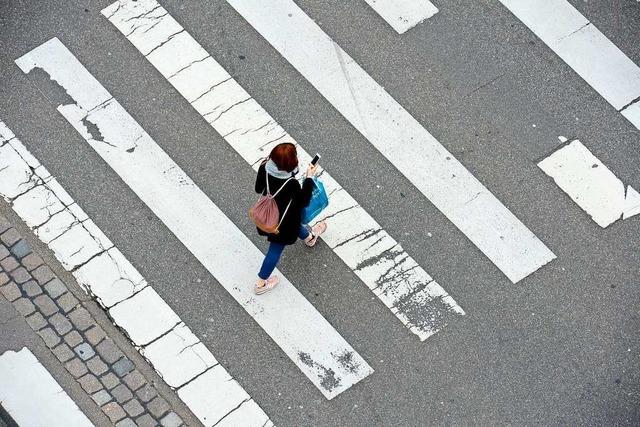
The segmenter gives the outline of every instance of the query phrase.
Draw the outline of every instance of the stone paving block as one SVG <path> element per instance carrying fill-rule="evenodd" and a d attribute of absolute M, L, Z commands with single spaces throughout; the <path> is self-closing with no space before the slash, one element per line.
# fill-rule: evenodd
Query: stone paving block
<path fill-rule="evenodd" d="M 115 344 L 111 339 L 105 339 L 96 346 L 97 351 L 108 364 L 112 364 L 125 355 L 122 352 Z"/>
<path fill-rule="evenodd" d="M 44 318 L 39 312 L 36 312 L 26 318 L 26 320 L 29 325 L 34 331 L 38 331 L 46 326 L 47 326 L 47 322 Z"/>
<path fill-rule="evenodd" d="M 60 313 L 55 313 L 49 320 L 49 321 L 53 327 L 54 327 L 58 334 L 63 335 L 67 333 L 72 330 L 72 326 L 65 316 Z"/>
<path fill-rule="evenodd" d="M 84 331 L 94 325 L 95 323 L 90 314 L 84 307 L 77 307 L 69 314 L 69 318 L 71 321 L 79 330 Z"/>
<path fill-rule="evenodd" d="M 20 236 L 18 232 L 15 228 L 11 228 L 7 230 L 0 236 L 0 240 L 8 247 L 12 246 L 14 244 L 19 240 L 20 240 Z"/>
<path fill-rule="evenodd" d="M 10 251 L 16 258 L 21 259 L 31 253 L 31 250 L 28 244 L 25 239 L 21 239 L 12 246 L 11 245 Z"/>
<path fill-rule="evenodd" d="M 29 299 L 25 298 L 19 298 L 13 302 L 14 306 L 19 313 L 26 317 L 27 316 L 35 311 L 35 307 L 34 305 Z"/>
<path fill-rule="evenodd" d="M 0 233 L 2 233 L 12 227 L 12 225 L 7 218 L 1 215 L 0 216 Z"/>
<path fill-rule="evenodd" d="M 71 347 L 74 348 L 76 347 L 83 342 L 83 338 L 82 337 L 77 331 L 73 330 L 67 334 L 64 338 L 66 343 Z"/>
<path fill-rule="evenodd" d="M 18 267 L 9 273 L 10 275 L 16 283 L 21 284 L 22 284 L 32 279 L 32 278 L 28 271 L 23 267 Z"/>
<path fill-rule="evenodd" d="M 106 372 L 108 371 L 108 366 L 101 360 L 99 356 L 96 356 L 87 362 L 87 366 L 91 372 L 97 375 L 101 375 Z"/>
<path fill-rule="evenodd" d="M 46 318 L 58 312 L 58 308 L 54 301 L 47 295 L 43 294 L 35 298 L 33 301 Z"/>
<path fill-rule="evenodd" d="M 7 230 L 13 226 L 5 217 L 1 216 L 0 217 L 0 234 L 4 233 Z"/>
<path fill-rule="evenodd" d="M 0 260 L 1 260 L 7 257 L 10 253 L 8 249 L 3 245 L 0 245 Z"/>
<path fill-rule="evenodd" d="M 35 280 L 31 279 L 21 285 L 21 286 L 25 293 L 28 297 L 34 297 L 39 295 L 43 292 L 41 287 L 40 286 Z"/>
<path fill-rule="evenodd" d="M 95 352 L 93 348 L 87 343 L 84 342 L 74 347 L 74 351 L 82 360 L 87 361 L 90 359 L 95 356 Z"/>
<path fill-rule="evenodd" d="M 78 378 L 86 374 L 88 370 L 83 361 L 78 358 L 75 358 L 65 363 L 65 367 L 70 374 L 77 378 Z"/>
<path fill-rule="evenodd" d="M 102 406 L 112 400 L 112 397 L 106 390 L 102 389 L 95 393 L 91 396 L 94 401 L 98 406 Z"/>
<path fill-rule="evenodd" d="M 67 291 L 67 287 L 57 278 L 55 278 L 45 284 L 44 288 L 51 298 L 56 299 L 62 295 Z"/>
<path fill-rule="evenodd" d="M 37 332 L 44 341 L 49 348 L 53 348 L 55 346 L 60 343 L 61 339 L 52 328 L 48 327 Z"/>
<path fill-rule="evenodd" d="M 115 427 L 136 427 L 136 423 L 130 418 L 126 418 L 122 420 L 115 424 Z"/>
<path fill-rule="evenodd" d="M 20 290 L 17 285 L 13 282 L 10 282 L 1 287 L 0 286 L 0 291 L 8 301 L 14 301 L 21 297 L 22 295 Z"/>
<path fill-rule="evenodd" d="M 103 412 L 105 413 L 112 423 L 116 423 L 118 421 L 122 419 L 126 416 L 125 412 L 119 404 L 115 402 L 110 402 L 102 407 Z"/>
<path fill-rule="evenodd" d="M 104 331 L 100 326 L 96 325 L 95 326 L 85 332 L 85 336 L 88 342 L 92 344 L 92 345 L 96 345 L 102 341 L 106 336 L 105 332 Z"/>
<path fill-rule="evenodd" d="M 131 390 L 136 391 L 146 383 L 146 380 L 142 374 L 138 370 L 134 369 L 131 373 L 127 374 L 123 379 L 124 382 Z"/>
<path fill-rule="evenodd" d="M 78 379 L 78 381 L 82 387 L 87 393 L 91 394 L 96 392 L 101 389 L 102 389 L 102 385 L 95 376 L 89 373 Z"/>
<path fill-rule="evenodd" d="M 165 427 L 179 427 L 183 422 L 181 418 L 174 412 L 172 412 L 174 411 L 170 412 L 160 420 L 162 426 Z"/>
<path fill-rule="evenodd" d="M 19 263 L 17 262 L 13 256 L 8 256 L 0 261 L 0 266 L 5 272 L 9 272 L 19 267 Z"/>
<path fill-rule="evenodd" d="M 143 413 L 144 409 L 139 402 L 135 399 L 131 399 L 130 401 L 123 405 L 123 409 L 127 412 L 127 414 L 133 417 L 137 416 Z"/>
<path fill-rule="evenodd" d="M 134 369 L 134 365 L 128 358 L 124 357 L 119 360 L 115 363 L 113 364 L 112 369 L 116 374 L 117 375 L 122 378 L 125 375 Z"/>
<path fill-rule="evenodd" d="M 144 386 L 136 392 L 136 396 L 143 402 L 146 403 L 150 401 L 155 397 L 157 396 L 157 391 L 149 384 L 147 384 Z"/>
<path fill-rule="evenodd" d="M 156 427 L 157 425 L 156 421 L 148 414 L 146 414 L 136 419 L 136 423 L 138 427 Z"/>
<path fill-rule="evenodd" d="M 64 343 L 61 343 L 52 350 L 54 354 L 58 359 L 59 361 L 63 363 L 69 360 L 74 357 L 74 353 L 68 345 Z"/>
<path fill-rule="evenodd" d="M 10 280 L 8 276 L 5 272 L 0 272 L 0 286 L 6 284 Z M 1 249 L 3 247 L 1 246 L 0 246 Z"/>
<path fill-rule="evenodd" d="M 31 275 L 42 285 L 48 282 L 55 277 L 53 271 L 46 265 L 42 265 L 31 272 Z"/>
<path fill-rule="evenodd" d="M 166 400 L 159 396 L 158 396 L 146 405 L 149 411 L 154 417 L 159 418 L 163 415 L 170 409 L 169 405 Z"/>
<path fill-rule="evenodd" d="M 126 402 L 132 398 L 133 396 L 132 392 L 127 388 L 125 384 L 121 384 L 111 390 L 111 393 L 116 400 L 120 403 L 122 403 Z"/>
<path fill-rule="evenodd" d="M 30 254 L 21 259 L 21 264 L 29 271 L 31 271 L 40 266 L 44 263 L 41 257 L 34 253 L 30 253 Z"/>
<path fill-rule="evenodd" d="M 78 299 L 74 295 L 69 292 L 67 292 L 57 299 L 57 302 L 61 309 L 65 314 L 68 313 L 76 307 L 79 303 Z"/>
<path fill-rule="evenodd" d="M 109 372 L 101 378 L 101 381 L 105 387 L 109 390 L 110 390 L 120 384 L 120 381 L 116 375 L 111 372 Z"/>

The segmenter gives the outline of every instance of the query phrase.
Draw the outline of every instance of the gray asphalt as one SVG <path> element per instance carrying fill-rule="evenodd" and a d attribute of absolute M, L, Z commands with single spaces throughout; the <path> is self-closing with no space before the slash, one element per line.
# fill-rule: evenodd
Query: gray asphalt
<path fill-rule="evenodd" d="M 475 175 L 559 257 L 515 286 L 297 73 L 270 45 L 222 0 L 164 1 L 160 2 L 308 152 L 322 152 L 324 165 L 389 233 L 455 298 L 468 314 L 421 344 L 323 243 L 310 252 L 297 245 L 287 250 L 280 269 L 377 372 L 331 401 L 327 401 L 230 296 L 53 108 L 12 61 L 54 36 L 59 38 L 217 205 L 264 251 L 267 244 L 256 235 L 245 212 L 253 201 L 253 171 L 99 12 L 110 0 L 50 2 L 6 0 L 0 4 L 0 117 L 44 164 L 278 425 L 592 424 L 640 424 L 640 218 L 635 218 L 601 229 L 538 169 L 535 162 L 557 148 L 559 135 L 579 139 L 626 183 L 640 189 L 640 133 L 496 0 L 436 2 L 441 12 L 403 35 L 398 35 L 362 1 L 300 0 L 296 3 Z M 570 1 L 634 61 L 640 65 L 640 4 L 632 0 L 584 1 Z"/>

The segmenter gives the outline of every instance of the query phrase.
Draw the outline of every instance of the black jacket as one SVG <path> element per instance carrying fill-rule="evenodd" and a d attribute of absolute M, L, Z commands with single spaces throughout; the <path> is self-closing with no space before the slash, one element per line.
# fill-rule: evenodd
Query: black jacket
<path fill-rule="evenodd" d="M 308 205 L 310 201 L 313 189 L 313 180 L 310 178 L 305 178 L 302 185 L 295 178 L 288 181 L 286 185 L 275 198 L 281 217 L 285 210 L 289 201 L 293 201 L 280 225 L 278 234 L 270 234 L 258 229 L 259 234 L 268 237 L 268 241 L 280 243 L 288 245 L 295 243 L 298 237 L 301 220 L 301 210 Z M 266 194 L 266 185 L 265 166 L 263 163 L 258 170 L 255 186 L 256 193 Z M 286 179 L 281 179 L 268 175 L 270 192 L 273 194 L 286 182 Z"/>

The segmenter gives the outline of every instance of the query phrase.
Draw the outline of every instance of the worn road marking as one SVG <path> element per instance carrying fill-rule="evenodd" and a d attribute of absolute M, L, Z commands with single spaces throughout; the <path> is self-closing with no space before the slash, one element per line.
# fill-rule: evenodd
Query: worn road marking
<path fill-rule="evenodd" d="M 429 0 L 365 0 L 393 29 L 400 34 L 404 33 L 426 19 L 430 18 L 439 11 Z"/>
<path fill-rule="evenodd" d="M 377 83 L 291 0 L 274 0 L 267 2 L 259 0 L 226 0 L 286 59 L 359 131 L 451 221 L 513 282 L 517 282 L 555 258 L 554 254 L 424 128 Z"/>
<path fill-rule="evenodd" d="M 255 274 L 265 256 L 251 242 L 197 186 L 186 174 L 103 87 L 59 40 L 52 39 L 15 61 L 26 74 L 40 68 L 51 77 L 51 81 L 40 80 L 43 85 L 57 84 L 67 94 L 69 103 L 58 105 L 57 109 L 138 196 L 164 223 L 283 350 L 328 399 L 333 398 L 374 371 L 290 282 L 284 276 L 276 290 L 260 297 L 253 294 Z M 185 49 L 177 51 L 167 66 L 180 68 L 198 59 L 199 55 Z M 75 96 L 77 90 L 84 94 L 85 103 Z M 185 31 L 178 32 L 184 40 Z"/>
<path fill-rule="evenodd" d="M 230 377 L 210 352 L 152 288 L 137 270 L 102 232 L 49 172 L 26 148 L 4 123 L 0 120 L 0 194 L 43 242 L 48 245 L 65 269 L 71 272 L 88 294 L 94 296 L 101 305 L 107 309 L 115 324 L 124 330 L 139 350 L 169 386 L 175 389 L 184 402 L 205 425 L 212 425 L 226 417 L 253 420 L 256 426 L 270 423 L 269 419 L 237 382 Z M 202 377 L 210 380 L 199 380 L 202 395 L 192 393 L 189 382 Z M 219 372 L 218 377 L 204 377 L 205 373 L 213 370 Z M 224 376 L 220 382 L 212 380 Z M 247 402 L 236 409 L 243 402 Z"/>
<path fill-rule="evenodd" d="M 597 158 L 578 140 L 574 140 L 556 151 L 537 165 L 549 176 L 554 179 L 557 185 L 577 204 L 599 225 L 604 228 L 618 220 L 629 218 L 640 213 L 640 194 L 629 185 L 625 186 L 622 181 Z"/>
<path fill-rule="evenodd" d="M 4 409 L 19 426 L 78 427 L 93 426 L 94 424 L 90 421 L 29 349 L 25 347 L 18 351 L 7 351 L 0 356 L 0 403 Z M 0 424 L 5 425 L 0 419 Z"/>
<path fill-rule="evenodd" d="M 566 0 L 500 0 L 502 4 L 520 20 L 609 103 L 640 130 L 640 68 Z"/>
<path fill-rule="evenodd" d="M 439 284 L 432 279 L 403 249 L 325 170 L 321 176 L 332 201 L 322 217 L 331 216 L 331 225 L 322 238 L 405 325 L 423 340 L 440 330 L 455 316 L 465 313 Z M 161 67 L 173 57 L 173 41 L 169 41 L 147 58 L 159 69 L 168 80 L 233 148 L 257 171 L 260 160 L 277 144 L 284 141 L 296 142 L 210 55 L 175 72 L 172 68 L 164 71 Z M 142 52 L 147 52 L 164 42 L 167 35 L 184 29 L 154 0 L 129 1 L 123 0 L 109 6 L 101 12 Z M 180 52 L 193 52 L 190 57 L 201 57 L 202 46 L 185 31 L 180 44 Z M 309 163 L 312 157 L 299 145 L 298 152 L 302 163 Z M 227 112 L 218 118 L 206 119 L 215 106 Z"/>

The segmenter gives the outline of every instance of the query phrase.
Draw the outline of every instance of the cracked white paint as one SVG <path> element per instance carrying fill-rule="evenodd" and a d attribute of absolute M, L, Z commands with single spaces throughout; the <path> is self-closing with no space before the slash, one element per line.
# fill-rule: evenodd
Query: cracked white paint
<path fill-rule="evenodd" d="M 14 209 L 23 219 L 30 228 L 38 227 L 45 223 L 52 215 L 62 211 L 65 207 L 48 187 L 43 185 L 38 185 L 26 193 L 19 196 L 13 200 L 13 205 Z"/>
<path fill-rule="evenodd" d="M 145 346 L 169 331 L 175 327 L 181 320 L 178 316 L 149 285 L 138 293 L 110 308 L 109 313 L 113 320 L 124 329 L 129 337 L 136 346 Z"/>
<path fill-rule="evenodd" d="M 599 225 L 604 228 L 618 220 L 629 218 L 640 213 L 640 196 L 637 191 L 630 186 L 625 187 L 622 181 L 611 171 L 578 140 L 574 140 L 556 151 L 537 165 L 555 181 L 557 185 Z"/>
<path fill-rule="evenodd" d="M 96 257 L 80 267 L 74 273 L 78 282 L 93 293 L 104 307 L 109 308 L 122 301 L 130 297 L 147 286 L 147 282 L 133 266 L 129 263 L 121 252 L 117 248 L 114 247 Z"/>
<path fill-rule="evenodd" d="M 107 93 L 100 98 L 107 101 L 88 113 L 82 104 L 61 105 L 58 110 L 102 158 L 195 256 L 202 264 L 271 337 L 327 398 L 333 398 L 373 372 L 371 368 L 290 282 L 280 274 L 281 284 L 273 292 L 256 298 L 253 292 L 255 276 L 264 256 L 251 242 L 197 186 L 126 111 L 122 106 Z M 76 90 L 86 82 L 86 91 L 100 86 L 99 93 L 105 91 L 97 81 L 59 40 L 52 39 L 17 60 L 17 64 L 27 73 L 36 66 L 60 79 L 55 81 L 64 89 L 69 83 Z M 319 376 L 317 367 L 311 367 L 299 358 L 302 351 L 325 370 L 326 375 Z M 95 140 L 84 123 L 91 123 L 103 140 Z M 353 363 L 348 366 L 336 355 L 349 354 Z M 137 340 L 143 342 L 149 337 L 145 335 Z M 117 305 L 109 310 L 114 315 Z M 90 99 L 98 97 L 84 95 Z M 161 47 L 153 52 L 163 51 Z"/>
<path fill-rule="evenodd" d="M 66 269 L 70 271 L 85 263 L 90 259 L 104 250 L 82 224 L 76 224 L 63 234 L 57 238 L 48 243 L 49 248 L 53 250 L 57 257 Z"/>
<path fill-rule="evenodd" d="M 91 220 L 64 189 L 32 155 L 0 120 L 0 193 L 26 222 L 39 223 L 45 206 L 53 204 L 57 206 L 66 205 L 61 211 L 55 214 L 34 230 L 37 236 L 53 250 L 54 254 L 66 269 L 72 272 L 78 283 L 104 307 L 113 309 L 115 323 L 139 343 L 156 338 L 156 331 L 172 321 L 168 331 L 181 320 L 151 289 L 144 278 Z M 180 323 L 173 330 L 190 343 L 189 350 L 181 345 L 172 349 L 165 343 L 163 350 L 169 353 L 183 356 L 172 360 L 171 365 L 160 363 L 155 365 L 153 360 L 148 359 L 161 377 L 178 378 L 182 369 L 193 376 L 205 373 L 214 357 L 184 324 Z M 230 398 L 223 401 L 230 406 L 235 406 L 238 401 L 235 396 L 247 403 L 237 416 L 245 416 L 261 424 L 270 423 L 268 417 L 241 387 L 227 375 L 228 382 L 218 383 L 209 382 L 208 386 L 225 396 L 225 390 L 230 390 Z M 17 195 L 22 193 L 42 196 L 27 198 L 30 211 L 24 204 L 21 209 L 16 209 Z M 200 365 L 193 363 L 192 356 L 199 356 L 204 363 Z M 198 399 L 199 405 L 211 398 L 209 393 Z M 208 402 L 211 407 L 225 405 L 218 402 Z M 221 412 L 215 415 L 219 418 L 227 416 L 229 412 Z M 83 260 L 94 251 L 100 251 L 88 260 Z M 33 172 L 27 161 L 33 165 L 38 165 Z M 143 296 L 148 296 L 148 300 L 140 301 Z M 217 369 L 224 371 L 223 366 L 217 365 Z M 28 179 L 29 185 L 21 184 Z M 58 196 L 59 202 L 52 202 Z M 158 311 L 150 314 L 150 309 Z M 183 367 L 180 363 L 190 363 Z M 138 299 L 131 298 L 135 293 Z M 148 289 L 147 293 L 139 292 Z M 188 407 L 191 402 L 185 401 Z M 159 320 L 153 316 L 161 316 Z"/>
<path fill-rule="evenodd" d="M 261 426 L 274 426 L 271 422 L 265 419 L 261 410 L 252 400 L 248 400 L 245 393 L 236 383 L 224 389 L 215 386 L 219 384 L 224 384 L 232 379 L 224 369 L 220 369 L 220 365 L 216 365 L 179 389 L 178 394 L 183 400 L 191 402 L 192 406 L 190 408 L 206 426 Z M 232 420 L 236 421 L 230 424 Z"/>
<path fill-rule="evenodd" d="M 322 178 L 330 198 L 330 205 L 320 218 L 331 217 L 331 225 L 322 237 L 354 272 L 396 315 L 408 328 L 423 340 L 445 327 L 447 316 L 465 314 L 455 302 L 401 247 L 327 172 L 323 171 Z M 219 115 L 221 111 L 229 110 L 223 118 L 211 122 L 211 126 L 257 171 L 260 161 L 275 145 L 284 140 L 296 143 L 293 139 L 211 56 L 195 62 L 173 75 L 165 75 L 171 83 L 205 119 Z M 156 37 L 162 39 L 166 35 L 183 29 L 155 0 L 118 1 L 101 12 L 143 53 L 151 46 L 159 45 Z M 181 48 L 198 53 L 192 57 L 199 57 L 203 47 L 194 39 L 186 43 L 187 32 L 182 32 L 184 40 Z M 151 63 L 155 65 L 171 59 L 171 52 L 158 49 Z M 303 164 L 310 162 L 311 156 L 298 145 L 299 158 Z M 160 22 L 147 19 L 150 11 L 163 18 Z M 411 311 L 397 308 L 402 299 L 405 307 L 411 307 Z M 392 258 L 385 257 L 391 249 L 398 255 Z M 361 264 L 369 262 L 368 268 L 357 269 Z M 141 15 L 146 17 L 142 20 L 133 18 Z"/>
<path fill-rule="evenodd" d="M 242 16 L 346 118 L 385 157 L 455 225 L 513 282 L 517 282 L 555 258 L 554 254 L 418 122 L 377 83 L 312 20 L 292 0 L 226 0 Z"/>
<path fill-rule="evenodd" d="M 566 0 L 499 0 L 507 8 L 598 93 L 635 126 L 640 130 L 640 68 Z"/>
<path fill-rule="evenodd" d="M 3 408 L 19 426 L 76 427 L 94 426 L 41 363 L 37 359 L 29 349 L 25 347 L 18 351 L 7 351 L 0 356 L 0 401 Z"/>
<path fill-rule="evenodd" d="M 180 387 L 208 369 L 218 364 L 215 358 L 189 329 L 183 324 L 179 324 L 168 333 L 147 346 L 142 350 L 143 354 L 162 374 L 163 380 L 169 385 L 176 388 Z"/>
<path fill-rule="evenodd" d="M 52 240 L 56 239 L 69 230 L 74 225 L 79 223 L 75 216 L 67 209 L 65 209 L 51 216 L 45 223 L 34 229 L 35 233 L 42 242 L 49 244 Z M 17 209 L 16 212 L 24 219 L 26 218 Z M 15 204 L 14 209 L 15 211 Z"/>
<path fill-rule="evenodd" d="M 365 0 L 396 32 L 402 34 L 426 19 L 430 18 L 439 11 L 429 0 Z"/>

